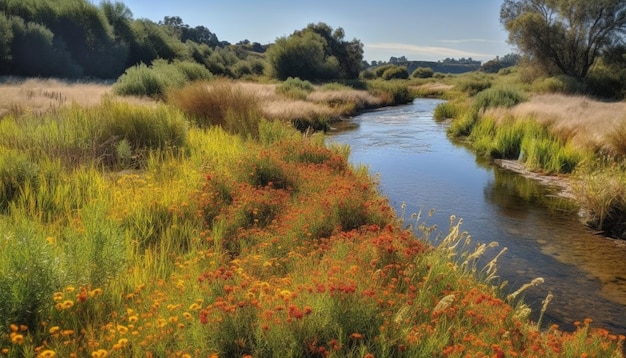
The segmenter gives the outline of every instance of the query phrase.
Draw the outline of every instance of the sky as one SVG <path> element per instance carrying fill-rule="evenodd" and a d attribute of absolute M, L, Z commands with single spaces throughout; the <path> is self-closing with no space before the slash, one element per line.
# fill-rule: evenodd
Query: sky
<path fill-rule="evenodd" d="M 364 60 L 388 61 L 391 56 L 398 57 L 405 56 L 409 60 L 437 61 L 447 58 L 470 58 L 485 61 L 510 53 L 514 50 L 506 43 L 507 35 L 499 20 L 499 10 L 503 0 L 397 0 L 389 2 L 382 0 L 314 0 L 310 1 L 268 0 L 261 1 L 247 0 L 117 0 L 122 2 L 132 11 L 134 19 L 146 18 L 156 22 L 167 16 L 179 16 L 184 23 L 193 27 L 202 25 L 218 36 L 219 40 L 235 43 L 245 39 L 263 44 L 273 43 L 277 38 L 287 36 L 311 23 L 323 22 L 335 29 L 341 27 L 345 34 L 344 40 L 359 39 L 364 45 Z"/>

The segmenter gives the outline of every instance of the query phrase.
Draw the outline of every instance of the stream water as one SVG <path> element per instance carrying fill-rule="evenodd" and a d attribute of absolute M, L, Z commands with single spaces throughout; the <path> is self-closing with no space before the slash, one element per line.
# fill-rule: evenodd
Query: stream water
<path fill-rule="evenodd" d="M 524 300 L 537 314 L 546 295 L 551 292 L 554 296 L 544 317 L 544 324 L 558 323 L 565 330 L 573 330 L 573 322 L 591 318 L 595 327 L 605 328 L 616 334 L 626 334 L 626 241 L 615 240 L 592 234 L 578 219 L 572 203 L 555 195 L 553 189 L 476 159 L 475 155 L 464 147 L 453 143 L 446 137 L 446 125 L 432 120 L 433 110 L 441 100 L 429 99 L 417 99 L 412 104 L 369 112 L 338 124 L 328 135 L 328 141 L 347 144 L 351 147 L 351 163 L 367 165 L 372 175 L 380 175 L 380 192 L 389 198 L 399 216 L 403 213 L 402 204 L 406 204 L 405 215 L 421 211 L 425 213 L 434 208 L 433 216 L 424 220 L 429 224 L 436 224 L 440 231 L 446 232 L 452 215 L 463 219 L 462 229 L 470 233 L 473 242 L 498 242 L 500 246 L 487 253 L 487 259 L 491 259 L 503 246 L 509 249 L 498 261 L 498 274 L 501 281 L 508 281 L 505 290 L 514 290 L 537 277 L 544 278 L 545 284 L 526 290 Z"/>

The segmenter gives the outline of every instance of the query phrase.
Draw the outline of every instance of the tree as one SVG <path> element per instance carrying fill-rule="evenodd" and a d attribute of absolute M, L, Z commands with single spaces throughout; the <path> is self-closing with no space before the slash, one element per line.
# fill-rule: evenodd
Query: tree
<path fill-rule="evenodd" d="M 626 0 L 505 0 L 501 8 L 500 19 L 509 34 L 509 42 L 520 50 L 529 60 L 545 69 L 549 74 L 565 74 L 581 80 L 587 76 L 591 67 L 604 50 L 622 43 L 626 28 Z"/>
<path fill-rule="evenodd" d="M 290 77 L 297 77 L 310 80 L 339 78 L 352 79 L 357 79 L 363 66 L 363 44 L 358 40 L 344 41 L 345 32 L 342 28 L 333 29 L 324 23 L 310 24 L 304 29 L 294 32 L 291 36 L 279 38 L 267 51 L 268 60 L 272 74 L 281 80 Z"/>

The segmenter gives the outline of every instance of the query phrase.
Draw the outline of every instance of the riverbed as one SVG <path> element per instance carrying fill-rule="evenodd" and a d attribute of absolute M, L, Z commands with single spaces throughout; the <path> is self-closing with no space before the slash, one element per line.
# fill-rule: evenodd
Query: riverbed
<path fill-rule="evenodd" d="M 538 314 L 543 300 L 549 292 L 555 295 L 544 317 L 544 324 L 556 323 L 566 330 L 573 329 L 573 322 L 592 318 L 595 327 L 605 328 L 616 334 L 626 334 L 626 242 L 595 235 L 577 219 L 577 209 L 570 200 L 557 195 L 557 188 L 544 185 L 476 158 L 475 154 L 462 145 L 451 142 L 446 135 L 446 124 L 434 121 L 432 115 L 439 99 L 416 99 L 412 104 L 368 112 L 337 124 L 328 134 L 328 141 L 347 144 L 351 147 L 351 162 L 355 165 L 367 165 L 372 175 L 380 176 L 380 193 L 387 196 L 399 216 L 405 215 L 408 222 L 411 213 L 422 212 L 422 218 L 428 224 L 437 226 L 440 232 L 445 233 L 452 215 L 463 219 L 462 229 L 470 233 L 473 243 L 497 241 L 500 245 L 487 253 L 486 259 L 495 256 L 504 246 L 509 249 L 498 261 L 499 283 L 507 282 L 503 293 L 509 292 L 538 277 L 543 277 L 544 284 L 526 291 L 525 302 Z M 432 208 L 435 213 L 427 219 L 425 214 Z"/>

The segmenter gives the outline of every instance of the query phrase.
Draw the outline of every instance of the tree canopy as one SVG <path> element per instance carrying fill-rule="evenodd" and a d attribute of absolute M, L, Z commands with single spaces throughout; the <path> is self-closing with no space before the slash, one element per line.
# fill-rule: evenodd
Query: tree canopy
<path fill-rule="evenodd" d="M 501 8 L 500 19 L 509 34 L 509 42 L 514 45 L 533 62 L 553 74 L 561 73 L 580 79 L 584 79 L 597 58 L 606 50 L 623 43 L 626 26 L 626 0 L 505 0 Z"/>
<path fill-rule="evenodd" d="M 323 22 L 316 24 L 310 24 L 305 28 L 295 32 L 288 37 L 281 37 L 268 49 L 267 54 L 271 75 L 283 80 L 289 77 L 297 77 L 308 80 L 338 79 L 336 78 L 351 79 L 357 78 L 363 66 L 363 44 L 358 40 L 344 41 L 345 32 L 342 28 L 334 29 Z"/>

